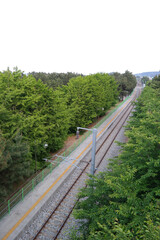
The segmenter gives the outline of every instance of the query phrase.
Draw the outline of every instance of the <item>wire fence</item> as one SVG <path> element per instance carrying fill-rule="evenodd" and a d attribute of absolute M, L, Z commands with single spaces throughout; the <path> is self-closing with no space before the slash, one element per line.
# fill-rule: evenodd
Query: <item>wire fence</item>
<path fill-rule="evenodd" d="M 58 157 L 55 159 L 44 169 L 33 178 L 30 180 L 19 190 L 11 197 L 7 200 L 3 202 L 0 206 L 0 219 L 2 219 L 6 214 L 10 214 L 12 208 L 16 205 L 21 201 L 23 201 L 25 197 L 29 192 L 33 191 L 36 186 L 37 185 L 44 180 L 45 177 L 53 171 L 60 163 L 63 159 L 59 157 Z M 62 155 L 62 156 L 66 157 L 70 155 L 91 133 L 92 135 L 92 132 L 88 131 L 86 132 L 68 148 L 65 151 Z M 116 111 L 125 101 L 127 101 L 130 96 L 128 96 L 124 101 L 119 104 L 98 122 L 94 127 L 94 128 L 98 128 L 106 119 L 110 117 L 112 113 Z"/>

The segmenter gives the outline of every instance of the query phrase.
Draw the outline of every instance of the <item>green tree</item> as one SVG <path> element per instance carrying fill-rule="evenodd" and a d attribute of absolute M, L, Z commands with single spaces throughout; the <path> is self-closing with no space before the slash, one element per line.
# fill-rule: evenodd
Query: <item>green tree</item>
<path fill-rule="evenodd" d="M 10 154 L 5 151 L 6 147 L 6 140 L 3 136 L 1 130 L 0 133 L 0 171 L 5 170 L 3 169 L 7 168 L 8 162 L 10 158 Z"/>
<path fill-rule="evenodd" d="M 117 86 L 115 81 L 112 77 L 107 74 L 96 74 L 83 77 L 80 76 L 76 78 L 72 78 L 69 82 L 67 86 L 62 87 L 61 90 L 66 95 L 68 107 L 70 112 L 71 119 L 70 126 L 71 131 L 75 131 L 77 126 L 85 127 L 92 123 L 94 119 L 98 116 L 102 116 L 110 107 L 116 103 L 118 94 L 117 90 Z"/>
<path fill-rule="evenodd" d="M 136 111 L 134 111 L 132 119 L 128 127 L 127 135 L 129 140 L 126 144 L 122 144 L 123 150 L 121 154 L 116 158 L 112 159 L 109 167 L 110 171 L 99 174 L 93 178 L 89 179 L 87 183 L 87 187 L 80 192 L 79 196 L 80 200 L 77 205 L 74 215 L 77 219 L 81 219 L 81 228 L 77 231 L 81 231 L 81 238 L 74 238 L 77 239 L 85 239 L 89 240 L 94 239 L 118 239 L 132 239 L 130 240 L 139 239 L 160 239 L 160 231 L 159 227 L 160 223 L 160 209 L 159 205 L 160 193 L 159 189 L 160 179 L 159 180 L 160 172 L 160 121 L 159 117 L 160 113 L 160 100 L 158 92 L 150 87 L 146 87 L 143 92 L 136 105 Z"/>
<path fill-rule="evenodd" d="M 160 89 L 160 75 L 156 76 L 155 76 L 152 80 L 150 84 L 151 87 L 155 89 Z"/>
<path fill-rule="evenodd" d="M 144 85 L 145 84 L 149 81 L 149 77 L 145 76 L 144 75 L 141 79 L 141 81 Z"/>
<path fill-rule="evenodd" d="M 123 100 L 124 96 L 126 96 L 132 92 L 136 85 L 136 78 L 131 72 L 127 71 L 126 70 L 124 74 L 121 74 L 117 72 L 111 74 L 115 79 L 118 85 L 119 95 L 121 100 Z"/>
<path fill-rule="evenodd" d="M 63 95 L 59 90 L 53 91 L 52 87 L 50 89 L 40 80 L 37 81 L 32 75 L 27 76 L 17 69 L 12 72 L 9 70 L 0 73 L 0 124 L 3 134 L 0 132 L 0 141 L 1 145 L 0 150 L 0 170 L 1 174 L 0 181 L 1 181 L 0 188 L 0 198 L 3 198 L 9 194 L 14 188 L 16 186 L 30 175 L 35 167 L 35 156 L 37 159 L 37 169 L 42 167 L 44 163 L 42 160 L 43 156 L 46 157 L 49 152 L 54 151 L 62 147 L 67 136 L 69 125 L 69 120 L 67 106 Z M 43 148 L 46 141 L 48 144 L 48 149 Z"/>
<path fill-rule="evenodd" d="M 124 75 L 123 73 L 124 78 L 125 76 L 127 80 L 127 84 L 126 89 L 130 95 L 131 91 L 132 92 L 135 87 L 137 82 L 136 79 L 136 78 L 132 73 L 127 70 L 128 71 L 125 71 Z"/>
<path fill-rule="evenodd" d="M 127 89 L 127 78 L 123 76 L 124 75 L 117 72 L 113 73 L 112 75 L 115 79 L 118 85 L 119 96 L 122 101 L 123 101 L 123 98 L 128 94 Z"/>
<path fill-rule="evenodd" d="M 54 72 L 52 73 L 36 72 L 30 72 L 32 73 L 28 73 L 33 76 L 34 76 L 36 80 L 37 80 L 41 79 L 43 83 L 47 84 L 48 86 L 53 88 L 54 90 L 63 85 L 67 85 L 67 84 L 71 78 L 79 76 L 82 76 L 82 74 L 72 73 L 73 72 L 63 73 L 58 73 Z"/>
<path fill-rule="evenodd" d="M 58 91 L 53 91 L 50 87 L 50 89 L 44 84 L 40 80 L 36 81 L 36 80 L 32 75 L 26 76 L 22 72 L 17 70 L 13 72 L 7 71 L 0 73 L 0 102 L 1 110 L 0 110 L 3 115 L 0 116 L 0 122 L 3 133 L 5 138 L 8 139 L 13 136 L 14 136 L 18 129 L 23 136 L 25 140 L 29 143 L 31 151 L 34 156 L 35 148 L 35 140 L 37 145 L 37 154 L 39 158 L 47 155 L 46 151 L 51 151 L 55 151 L 62 146 L 67 135 L 68 131 L 69 124 L 69 120 L 67 112 L 67 107 L 65 102 L 62 96 Z M 49 146 L 46 150 L 43 146 L 46 141 Z"/>
<path fill-rule="evenodd" d="M 0 200 L 3 200 L 3 198 L 13 191 L 15 185 L 19 185 L 18 184 L 32 173 L 30 166 L 31 162 L 31 156 L 28 145 L 24 140 L 22 136 L 18 131 L 15 136 L 9 140 L 4 139 L 4 138 L 1 133 L 0 137 L 0 141 L 2 144 L 0 150 Z"/>

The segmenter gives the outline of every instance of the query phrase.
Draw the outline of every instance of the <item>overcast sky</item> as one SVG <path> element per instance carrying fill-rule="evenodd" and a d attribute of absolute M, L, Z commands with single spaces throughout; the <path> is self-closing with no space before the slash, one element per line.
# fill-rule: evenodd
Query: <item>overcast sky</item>
<path fill-rule="evenodd" d="M 21 70 L 27 73 L 32 71 L 55 72 L 74 72 L 86 74 L 100 72 L 104 72 L 108 73 L 117 71 L 122 73 L 128 70 L 134 73 L 138 73 L 146 71 L 160 71 L 160 0 L 0 0 L 0 71 L 6 70 L 8 66 L 12 70 L 16 66 Z"/>

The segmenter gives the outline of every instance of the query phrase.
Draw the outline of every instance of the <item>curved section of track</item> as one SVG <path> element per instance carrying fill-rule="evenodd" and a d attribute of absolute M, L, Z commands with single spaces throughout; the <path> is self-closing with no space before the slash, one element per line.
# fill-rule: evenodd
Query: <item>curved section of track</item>
<path fill-rule="evenodd" d="M 78 201 L 77 196 L 79 189 L 85 186 L 85 181 L 88 177 L 89 170 L 90 164 L 91 159 L 85 160 L 86 161 L 81 161 L 77 167 L 72 175 L 72 182 L 70 186 L 66 186 L 66 188 L 62 198 L 59 201 L 56 206 L 47 218 L 33 238 L 34 239 L 57 239 L 64 226 L 70 215 L 77 201 Z M 99 137 L 97 141 L 96 162 L 96 169 L 99 167 L 100 163 L 104 160 L 107 153 L 125 122 L 129 116 L 133 108 L 132 102 L 135 101 L 138 94 L 128 103 L 128 104 L 108 127 L 107 127 L 105 132 Z"/>

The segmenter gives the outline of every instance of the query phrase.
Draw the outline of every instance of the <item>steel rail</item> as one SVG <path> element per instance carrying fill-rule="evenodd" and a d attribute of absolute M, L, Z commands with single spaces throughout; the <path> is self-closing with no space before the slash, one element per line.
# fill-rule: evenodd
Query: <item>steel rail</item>
<path fill-rule="evenodd" d="M 98 168 L 100 164 L 103 160 L 106 154 L 110 148 L 118 134 L 133 108 L 131 101 L 130 101 L 126 107 L 123 109 L 125 110 L 123 113 L 123 111 L 118 115 L 120 118 L 113 128 L 100 145 L 96 152 L 96 154 L 98 153 L 104 144 L 110 136 L 120 122 L 123 118 L 125 114 L 129 111 L 129 112 L 125 118 L 118 131 L 111 142 L 103 155 L 103 156 L 97 165 L 96 168 Z M 47 219 L 42 225 L 38 232 L 35 235 L 33 239 L 36 240 L 41 233 L 43 235 L 42 231 L 46 226 L 49 221 L 53 216 L 63 202 L 71 191 L 82 175 L 85 172 L 91 161 L 91 158 L 87 163 L 86 161 L 86 166 L 83 168 L 81 172 L 76 179 L 69 188 L 65 194 L 54 209 L 50 215 Z M 71 214 L 76 204 L 76 201 L 73 207 L 72 205 L 72 207 L 56 234 L 57 235 L 52 238 L 55 239 L 56 239 L 62 230 L 64 226 Z M 135 96 L 132 100 L 132 103 L 136 98 Z M 113 125 L 114 123 L 110 124 Z M 114 121 L 115 122 L 117 119 Z M 104 135 L 103 133 L 102 135 Z M 110 129 L 110 126 L 109 127 Z M 81 164 L 81 161 L 80 162 Z"/>
<path fill-rule="evenodd" d="M 102 157 L 98 163 L 96 167 L 95 172 L 99 169 L 98 168 L 103 160 L 104 160 L 104 158 L 112 145 L 117 136 L 122 128 L 125 122 L 129 116 L 133 108 L 132 106 L 131 109 L 125 118 L 118 131 L 109 145 L 106 150 Z M 57 239 L 57 238 L 60 234 L 62 230 L 64 227 L 64 226 L 72 213 L 74 208 L 75 208 L 75 206 L 79 200 L 78 198 L 77 200 L 68 214 L 66 218 L 57 232 L 56 237 L 55 235 L 53 239 L 55 239 L 53 240 Z M 97 149 L 100 150 L 100 149 L 101 148 Z M 104 143 L 103 141 L 103 143 L 102 146 Z M 85 186 L 86 188 L 86 185 Z"/>

